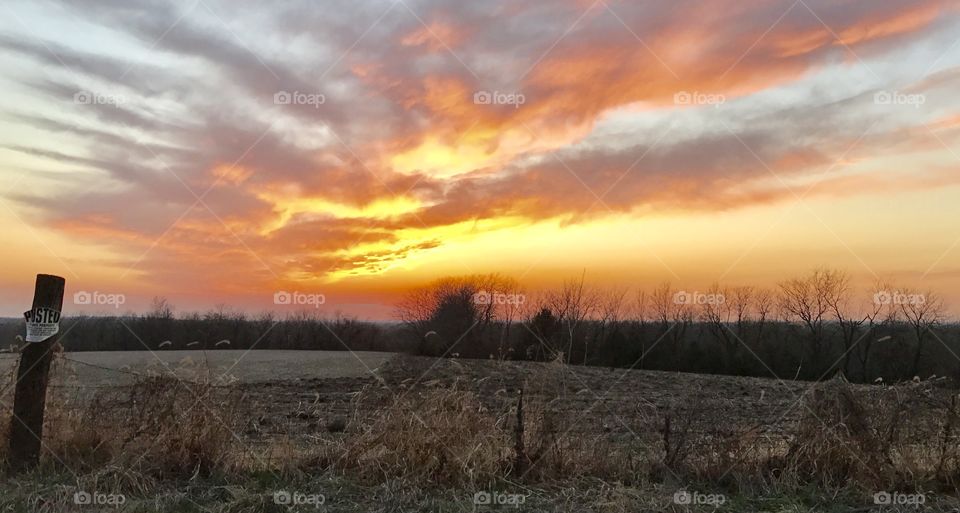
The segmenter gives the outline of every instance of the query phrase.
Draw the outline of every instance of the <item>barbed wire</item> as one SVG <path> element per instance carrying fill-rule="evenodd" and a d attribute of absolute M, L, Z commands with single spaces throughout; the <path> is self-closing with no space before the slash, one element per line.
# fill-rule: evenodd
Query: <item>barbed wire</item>
<path fill-rule="evenodd" d="M 679 397 L 646 397 L 643 404 L 628 410 L 630 415 L 641 415 L 629 420 L 629 426 L 622 426 L 612 420 L 613 415 L 595 415 L 580 427 L 570 429 L 538 424 L 536 432 L 546 435 L 564 434 L 582 438 L 586 436 L 608 437 L 612 442 L 618 442 L 617 437 L 638 432 L 643 436 L 631 441 L 644 445 L 658 446 L 664 416 L 692 417 L 690 423 L 682 428 L 682 434 L 692 437 L 688 444 L 692 447 L 714 446 L 718 440 L 734 443 L 738 440 L 765 439 L 764 448 L 789 442 L 794 435 L 791 429 L 799 422 L 802 414 L 784 416 L 772 421 L 731 415 L 731 408 L 737 401 L 717 394 L 711 397 L 712 402 L 676 406 L 673 402 L 686 399 Z M 315 401 L 303 400 L 304 390 L 271 390 L 270 400 L 275 407 L 263 410 L 263 416 L 252 418 L 247 424 L 257 425 L 256 435 L 248 440 L 267 443 L 265 439 L 288 434 L 292 431 L 308 436 L 319 431 L 303 431 L 291 426 L 322 423 L 323 418 L 357 415 L 366 422 L 376 422 L 376 416 L 386 411 L 402 414 L 418 414 L 437 409 L 436 403 L 390 402 L 374 393 L 354 401 L 356 396 L 366 390 L 377 392 L 377 387 L 358 386 L 354 391 L 326 391 L 322 400 L 320 391 Z M 455 378 L 439 380 L 431 385 L 412 387 L 424 392 L 438 389 L 480 393 L 479 401 L 488 408 L 489 412 L 509 425 L 515 412 L 515 393 L 505 390 L 501 393 L 488 394 L 494 387 L 482 382 L 469 383 Z M 527 390 L 535 406 L 551 409 L 545 414 L 558 420 L 585 410 L 579 405 L 593 402 L 595 398 L 584 396 L 575 391 Z M 125 396 L 144 383 L 50 383 L 50 387 L 63 391 L 76 390 L 117 391 Z M 128 369 L 104 366 L 61 355 L 64 362 L 118 375 L 127 376 L 140 380 L 167 376 L 174 377 L 172 373 L 146 373 Z M 219 383 L 182 380 L 184 384 L 216 388 L 257 388 L 258 383 Z M 394 429 L 398 432 L 423 435 L 424 430 L 437 431 L 450 428 L 449 424 L 429 423 L 408 429 Z M 65 413 L 84 410 L 89 406 L 82 401 L 72 401 L 56 405 Z M 611 403 L 635 402 L 640 397 L 628 397 L 621 393 L 604 399 Z M 929 443 L 902 440 L 899 445 L 912 448 L 929 447 Z M 904 434 L 924 432 L 921 425 L 904 429 Z M 772 401 L 758 406 L 775 409 L 779 403 Z M 741 404 L 742 413 L 747 414 L 752 410 Z M 263 425 L 258 421 L 265 416 L 270 419 Z M 266 388 L 276 382 L 265 382 Z M 653 404 L 651 399 L 666 404 Z M 377 382 L 370 376 L 370 384 Z"/>
<path fill-rule="evenodd" d="M 60 357 L 65 361 L 97 369 L 145 378 L 150 376 L 146 374 L 143 374 L 128 370 L 103 366 L 70 358 L 65 356 Z"/>

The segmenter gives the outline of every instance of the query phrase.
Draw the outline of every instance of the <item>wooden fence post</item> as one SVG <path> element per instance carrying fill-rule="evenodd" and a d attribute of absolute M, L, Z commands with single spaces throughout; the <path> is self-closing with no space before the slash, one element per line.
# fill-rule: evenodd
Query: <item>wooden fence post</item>
<path fill-rule="evenodd" d="M 16 383 L 13 413 L 14 417 L 10 420 L 9 449 L 8 453 L 11 472 L 18 472 L 35 467 L 39 462 L 42 438 L 46 393 L 53 348 L 59 337 L 55 334 L 39 342 L 25 342 L 21 352 Z M 47 327 L 58 323 L 62 308 L 65 285 L 64 277 L 40 274 L 36 278 L 35 292 L 31 311 L 26 314 L 28 323 L 32 321 L 44 323 Z M 40 312 L 37 318 L 31 316 Z"/>
<path fill-rule="evenodd" d="M 515 435 L 515 459 L 513 471 L 518 476 L 523 477 L 527 470 L 529 460 L 525 450 L 524 437 L 524 429 L 523 394 L 523 389 L 520 387 L 517 408 Z"/>

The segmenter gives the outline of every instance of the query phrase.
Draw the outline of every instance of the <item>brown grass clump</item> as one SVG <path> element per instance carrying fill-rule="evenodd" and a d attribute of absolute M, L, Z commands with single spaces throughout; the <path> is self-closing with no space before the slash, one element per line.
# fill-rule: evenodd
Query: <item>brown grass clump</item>
<path fill-rule="evenodd" d="M 602 432 L 586 433 L 557 418 L 553 402 L 531 397 L 526 408 L 526 425 L 524 429 L 524 446 L 526 450 L 527 461 L 522 472 L 514 472 L 515 476 L 529 482 L 546 482 L 584 476 L 635 483 L 645 472 L 641 469 L 647 465 L 648 448 L 640 445 L 635 439 L 615 441 Z"/>
<path fill-rule="evenodd" d="M 8 447 L 7 441 L 9 437 L 10 423 L 12 419 L 14 392 L 14 385 L 16 381 L 16 367 L 12 365 L 10 370 L 0 376 L 0 468 L 5 468 L 6 464 Z"/>
<path fill-rule="evenodd" d="M 904 491 L 939 490 L 956 493 L 960 467 L 957 456 L 957 403 L 955 394 L 945 394 L 932 382 L 908 383 L 887 387 L 854 387 L 840 379 L 819 386 L 806 396 L 806 413 L 796 429 L 794 438 L 785 456 L 770 459 L 778 480 L 838 487 L 853 486 L 865 490 L 900 490 Z"/>
<path fill-rule="evenodd" d="M 115 475 L 122 476 L 127 472 L 160 479 L 170 477 L 209 475 L 219 471 L 227 471 L 236 464 L 235 438 L 234 431 L 240 428 L 242 411 L 238 406 L 242 398 L 235 390 L 218 386 L 208 373 L 195 373 L 190 380 L 181 378 L 170 371 L 137 377 L 132 385 L 99 390 L 91 396 L 84 395 L 81 388 L 70 388 L 63 373 L 58 374 L 57 384 L 51 388 L 45 417 L 43 465 L 64 467 L 72 472 L 81 473 L 111 469 Z"/>
<path fill-rule="evenodd" d="M 341 469 L 351 471 L 366 479 L 401 478 L 438 484 L 471 485 L 488 482 L 507 473 L 512 455 L 512 441 L 504 418 L 496 416 L 486 409 L 473 393 L 460 390 L 455 386 L 448 389 L 437 389 L 410 393 L 368 415 L 355 415 L 347 428 L 347 435 L 333 464 Z M 356 403 L 364 402 L 361 396 Z"/>
<path fill-rule="evenodd" d="M 571 366 L 565 362 L 562 355 L 545 364 L 537 366 L 524 382 L 522 390 L 513 394 L 505 414 L 513 438 L 513 447 L 523 447 L 522 454 L 514 450 L 515 461 L 509 477 L 530 482 L 547 482 L 585 476 L 633 483 L 645 472 L 641 469 L 646 463 L 650 448 L 631 436 L 628 440 L 613 440 L 606 431 L 589 429 L 580 421 L 589 416 L 593 417 L 610 413 L 604 406 L 596 405 L 591 409 L 580 412 L 581 418 L 570 419 L 560 412 L 560 404 L 572 395 L 585 394 L 583 382 L 574 375 Z M 523 399 L 523 415 L 518 415 L 521 395 Z M 517 428 L 522 421 L 522 429 Z"/>
<path fill-rule="evenodd" d="M 133 408 L 125 411 L 128 416 L 121 421 L 131 429 L 122 441 L 121 448 L 125 456 L 135 455 L 134 463 L 152 472 L 162 475 L 194 474 L 209 475 L 230 465 L 229 459 L 235 442 L 233 431 L 239 424 L 238 411 L 235 407 L 239 399 L 235 394 L 225 393 L 209 381 L 187 382 L 167 376 L 156 376 L 140 382 L 131 395 Z"/>
<path fill-rule="evenodd" d="M 907 453 L 898 436 L 905 421 L 904 404 L 898 399 L 884 401 L 883 395 L 858 393 L 844 380 L 833 380 L 812 390 L 804 399 L 804 416 L 797 427 L 793 441 L 783 460 L 784 466 L 795 473 L 800 480 L 817 482 L 831 486 L 840 486 L 855 483 L 871 489 L 902 485 L 897 469 L 907 462 L 903 458 Z"/>

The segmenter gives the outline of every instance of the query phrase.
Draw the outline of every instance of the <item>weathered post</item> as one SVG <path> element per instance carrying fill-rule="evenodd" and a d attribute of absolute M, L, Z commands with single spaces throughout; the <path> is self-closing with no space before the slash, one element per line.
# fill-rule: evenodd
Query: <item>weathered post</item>
<path fill-rule="evenodd" d="M 45 404 L 52 350 L 58 339 L 59 325 L 65 286 L 65 278 L 41 274 L 37 276 L 32 309 L 25 313 L 27 332 L 19 363 L 15 393 L 13 415 L 10 423 L 9 448 L 8 454 L 11 471 L 18 472 L 34 467 L 39 463 L 41 448 Z"/>
<path fill-rule="evenodd" d="M 515 459 L 513 472 L 517 475 L 522 477 L 526 474 L 528 459 L 525 449 L 524 438 L 524 426 L 523 399 L 523 389 L 520 387 L 517 409 L 517 415 L 515 431 Z"/>

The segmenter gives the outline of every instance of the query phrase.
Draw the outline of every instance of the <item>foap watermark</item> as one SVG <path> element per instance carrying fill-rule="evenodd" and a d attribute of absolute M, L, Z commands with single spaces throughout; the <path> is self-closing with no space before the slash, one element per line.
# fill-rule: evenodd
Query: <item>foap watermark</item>
<path fill-rule="evenodd" d="M 926 97 L 922 94 L 909 94 L 896 91 L 879 91 L 874 94 L 874 102 L 876 105 L 889 106 L 910 106 L 917 108 L 926 103 Z"/>
<path fill-rule="evenodd" d="M 505 493 L 494 491 L 495 492 L 481 491 L 474 494 L 474 505 L 481 506 L 509 506 L 518 507 L 525 503 L 526 495 L 520 494 Z"/>
<path fill-rule="evenodd" d="M 324 294 L 294 292 L 280 291 L 274 292 L 274 304 L 282 306 L 312 306 L 318 308 L 325 303 L 326 299 Z"/>
<path fill-rule="evenodd" d="M 704 93 L 696 91 L 691 92 L 687 91 L 680 91 L 674 94 L 674 105 L 710 105 L 718 107 L 726 102 L 726 98 L 723 94 L 708 93 Z"/>
<path fill-rule="evenodd" d="M 75 305 L 112 306 L 117 309 L 126 302 L 125 294 L 109 294 L 96 291 L 91 292 L 85 291 L 79 291 L 73 294 L 73 300 Z"/>
<path fill-rule="evenodd" d="M 473 303 L 480 305 L 514 305 L 518 306 L 524 304 L 526 299 L 524 294 L 519 294 L 495 292 L 479 291 L 473 295 Z"/>
<path fill-rule="evenodd" d="M 474 104 L 481 105 L 511 105 L 518 108 L 526 102 L 525 96 L 521 93 L 515 92 L 511 93 L 496 91 L 491 92 L 482 90 L 474 93 L 473 98 Z"/>
<path fill-rule="evenodd" d="M 126 497 L 122 494 L 107 494 L 95 492 L 78 491 L 74 493 L 73 500 L 74 504 L 80 506 L 96 506 L 100 507 L 107 506 L 118 508 L 126 502 Z"/>
<path fill-rule="evenodd" d="M 675 304 L 684 306 L 703 305 L 720 305 L 725 303 L 725 295 L 718 293 L 704 293 L 696 291 L 691 292 L 683 291 L 678 291 L 673 298 Z"/>
<path fill-rule="evenodd" d="M 318 508 L 326 502 L 326 498 L 323 494 L 315 493 L 305 493 L 297 491 L 290 491 L 282 490 L 273 492 L 273 502 L 277 505 L 292 507 L 297 506 L 312 506 Z"/>
<path fill-rule="evenodd" d="M 320 93 L 306 93 L 298 91 L 289 92 L 285 91 L 280 91 L 274 94 L 274 104 L 279 105 L 306 105 L 318 108 L 326 102 L 325 95 Z"/>
<path fill-rule="evenodd" d="M 716 507 L 722 506 L 726 501 L 726 496 L 722 494 L 705 494 L 697 491 L 679 490 L 673 494 L 673 502 L 678 505 L 700 505 Z"/>
<path fill-rule="evenodd" d="M 926 500 L 925 495 L 921 493 L 911 494 L 904 494 L 897 492 L 880 491 L 874 494 L 874 504 L 884 506 L 919 506 L 924 504 Z"/>
<path fill-rule="evenodd" d="M 126 102 L 125 97 L 121 95 L 96 93 L 84 90 L 76 92 L 73 96 L 73 103 L 81 105 L 109 105 L 118 106 Z"/>
<path fill-rule="evenodd" d="M 880 291 L 874 294 L 874 303 L 881 306 L 896 305 L 922 305 L 926 303 L 926 296 L 923 294 L 906 293 L 898 291 Z"/>

